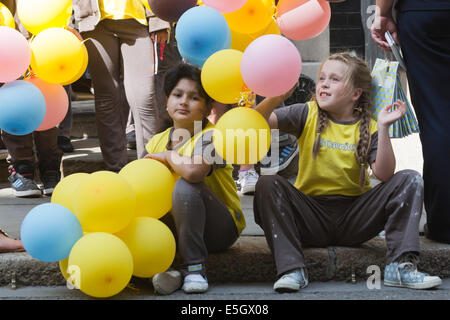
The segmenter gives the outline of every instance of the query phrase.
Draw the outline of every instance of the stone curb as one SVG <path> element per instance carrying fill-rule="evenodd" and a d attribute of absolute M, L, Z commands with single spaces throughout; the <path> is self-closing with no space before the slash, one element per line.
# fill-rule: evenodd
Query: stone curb
<path fill-rule="evenodd" d="M 386 247 L 383 238 L 377 237 L 355 248 L 341 247 L 315 248 L 305 248 L 304 252 L 310 281 L 351 281 L 352 269 L 358 282 L 367 279 L 371 274 L 367 272 L 367 267 L 374 265 L 379 266 L 382 278 L 384 272 Z M 264 237 L 260 236 L 242 236 L 227 252 L 210 254 L 207 263 L 207 276 L 211 283 L 273 282 L 276 277 L 275 267 L 273 259 Z M 47 263 L 36 260 L 26 253 L 7 253 L 0 255 L 0 286 L 6 286 L 10 284 L 13 272 L 15 275 L 17 286 L 52 286 L 65 285 L 65 281 L 59 269 L 58 263 Z M 437 275 L 443 278 L 450 277 L 450 245 L 440 244 L 421 237 L 421 261 L 419 265 L 419 270 L 433 275 Z"/>

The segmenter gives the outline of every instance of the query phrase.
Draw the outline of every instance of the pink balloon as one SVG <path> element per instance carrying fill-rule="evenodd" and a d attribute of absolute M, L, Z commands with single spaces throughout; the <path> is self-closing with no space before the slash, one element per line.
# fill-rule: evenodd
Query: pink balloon
<path fill-rule="evenodd" d="M 326 29 L 330 21 L 331 13 L 329 2 L 324 0 L 310 0 L 306 2 L 303 0 L 297 0 L 300 5 L 295 8 L 280 14 L 278 14 L 277 23 L 282 33 L 288 38 L 296 40 L 306 40 L 317 36 Z M 292 8 L 292 0 L 288 0 L 289 6 L 286 5 L 287 8 Z"/>
<path fill-rule="evenodd" d="M 15 80 L 25 73 L 29 66 L 31 59 L 31 49 L 25 37 L 19 32 L 9 27 L 4 26 L 0 26 L 0 83 L 10 82 Z"/>
<path fill-rule="evenodd" d="M 213 8 L 217 10 L 222 13 L 229 13 L 237 10 L 241 8 L 248 1 L 246 0 L 203 0 L 204 4 Z"/>
<path fill-rule="evenodd" d="M 291 41 L 280 35 L 269 34 L 260 37 L 253 41 L 246 49 L 243 55 L 241 63 L 241 71 L 245 84 L 258 95 L 269 97 L 279 96 L 290 90 L 297 82 L 301 73 L 302 67 L 302 62 L 300 54 L 298 50 Z"/>
<path fill-rule="evenodd" d="M 281 15 L 296 8 L 301 5 L 309 1 L 310 0 L 280 0 L 277 5 L 277 6 L 278 15 Z"/>
<path fill-rule="evenodd" d="M 59 84 L 54 84 L 46 82 L 35 76 L 33 76 L 25 80 L 37 86 L 43 95 L 46 103 L 46 112 L 45 117 L 43 121 L 36 131 L 40 131 L 47 130 L 56 126 L 62 121 L 67 113 L 69 104 L 68 96 L 63 86 Z"/>

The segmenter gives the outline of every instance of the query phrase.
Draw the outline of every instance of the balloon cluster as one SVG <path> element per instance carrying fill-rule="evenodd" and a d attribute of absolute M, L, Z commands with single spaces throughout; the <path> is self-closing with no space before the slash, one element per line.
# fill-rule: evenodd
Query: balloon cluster
<path fill-rule="evenodd" d="M 52 196 L 51 202 L 34 207 L 26 216 L 21 226 L 21 239 L 26 250 L 32 257 L 45 262 L 59 262 L 61 272 L 70 285 L 91 296 L 101 298 L 113 296 L 123 290 L 128 284 L 132 276 L 147 278 L 151 277 L 157 273 L 166 271 L 174 260 L 176 247 L 175 239 L 169 228 L 159 219 L 171 209 L 172 194 L 175 183 L 175 179 L 171 172 L 160 162 L 150 159 L 140 159 L 129 163 L 118 173 L 99 171 L 91 174 L 83 173 L 74 173 L 61 180 L 56 187 Z"/>
<path fill-rule="evenodd" d="M 198 6 L 194 0 L 148 0 L 149 7 L 155 15 L 164 20 L 177 23 L 175 33 L 180 54 L 187 61 L 202 68 L 201 80 L 206 92 L 216 101 L 227 104 L 251 105 L 254 94 L 266 97 L 280 96 L 290 90 L 298 81 L 302 68 L 302 60 L 299 51 L 290 40 L 304 40 L 317 36 L 328 26 L 331 15 L 330 6 L 327 0 L 280 0 L 276 6 L 274 0 L 208 0 L 198 1 Z M 229 125 L 236 129 L 236 123 L 240 124 L 240 129 L 261 131 L 262 125 L 255 112 L 245 112 L 238 107 L 227 112 L 233 113 L 227 121 L 219 119 L 215 130 L 222 130 L 214 136 L 225 137 L 219 143 L 214 140 L 214 144 L 220 155 L 223 155 L 228 162 L 240 164 L 250 164 L 260 160 L 264 152 L 258 151 L 269 148 L 259 148 L 256 154 L 250 154 L 251 145 L 234 145 L 235 149 L 242 149 L 247 160 L 237 160 L 236 154 L 227 156 L 233 143 L 228 144 L 225 131 Z M 265 137 L 258 137 L 257 141 L 266 141 Z M 238 121 L 243 117 L 247 121 Z M 270 141 L 270 131 L 268 135 Z"/>
<path fill-rule="evenodd" d="M 72 12 L 72 0 L 22 0 L 17 2 L 17 13 L 22 24 L 32 36 L 29 42 L 21 33 L 15 30 L 15 24 L 10 11 L 4 5 L 0 3 L 0 83 L 7 83 L 0 88 L 0 129 L 15 135 L 25 135 L 37 130 L 47 130 L 59 124 L 64 118 L 68 110 L 69 100 L 63 85 L 71 84 L 80 78 L 85 71 L 88 63 L 88 55 L 85 45 L 75 34 L 68 30 L 68 25 Z"/>

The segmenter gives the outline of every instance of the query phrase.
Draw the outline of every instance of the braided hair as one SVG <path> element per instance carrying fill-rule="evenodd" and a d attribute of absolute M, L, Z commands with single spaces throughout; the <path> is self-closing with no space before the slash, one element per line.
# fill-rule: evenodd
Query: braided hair
<path fill-rule="evenodd" d="M 350 53 L 345 52 L 334 54 L 327 58 L 322 65 L 329 60 L 340 61 L 348 65 L 347 84 L 353 87 L 362 89 L 362 94 L 356 102 L 352 113 L 357 117 L 361 117 L 359 125 L 359 129 L 360 137 L 357 143 L 355 156 L 361 165 L 359 182 L 360 188 L 363 189 L 366 182 L 366 171 L 368 167 L 368 159 L 371 140 L 370 128 L 371 116 L 371 107 L 372 79 L 370 69 L 363 60 Z M 328 113 L 317 104 L 318 108 L 317 130 L 312 152 L 313 158 L 315 160 L 320 150 L 320 135 L 326 129 L 329 124 L 329 120 Z M 312 100 L 317 102 L 315 94 Z"/>

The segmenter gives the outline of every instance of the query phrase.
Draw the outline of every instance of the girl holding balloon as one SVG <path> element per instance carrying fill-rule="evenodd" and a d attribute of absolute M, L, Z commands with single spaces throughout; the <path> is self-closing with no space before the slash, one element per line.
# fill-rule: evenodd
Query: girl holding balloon
<path fill-rule="evenodd" d="M 302 246 L 324 247 L 332 245 L 356 246 L 372 238 L 384 229 L 386 233 L 387 251 L 384 285 L 421 289 L 430 288 L 441 284 L 441 279 L 417 271 L 419 249 L 419 224 L 423 203 L 423 181 L 418 172 L 406 170 L 395 173 L 395 158 L 388 132 L 390 124 L 404 116 L 406 110 L 404 102 L 397 101 L 395 111 L 392 105 L 386 106 L 378 116 L 377 122 L 371 118 L 371 106 L 372 80 L 369 68 L 362 60 L 347 53 L 333 54 L 321 65 L 314 99 L 306 104 L 298 104 L 275 110 L 279 102 L 285 100 L 289 94 L 264 100 L 256 108 L 268 121 L 271 127 L 296 135 L 300 147 L 299 172 L 294 186 L 278 175 L 261 177 L 256 186 L 254 205 L 255 221 L 263 228 L 267 241 L 275 259 L 278 278 L 273 289 L 279 292 L 294 292 L 308 285 L 308 280 Z M 382 183 L 372 188 L 369 183 L 367 166 Z"/>
<path fill-rule="evenodd" d="M 178 242 L 178 248 L 182 260 L 180 272 L 173 270 L 155 275 L 152 280 L 155 290 L 161 294 L 169 294 L 181 287 L 184 277 L 182 289 L 187 293 L 196 293 L 205 292 L 208 288 L 205 265 L 208 252 L 224 251 L 232 245 L 245 227 L 245 221 L 235 183 L 232 177 L 233 166 L 226 164 L 220 157 L 216 157 L 212 141 L 213 125 L 207 120 L 213 101 L 203 89 L 201 81 L 201 72 L 198 68 L 188 64 L 181 64 L 167 71 L 164 82 L 164 88 L 167 99 L 167 111 L 173 122 L 172 127 L 154 136 L 146 146 L 148 153 L 146 157 L 160 161 L 173 171 L 177 179 L 172 197 L 172 210 L 164 219 L 174 220 Z"/>

